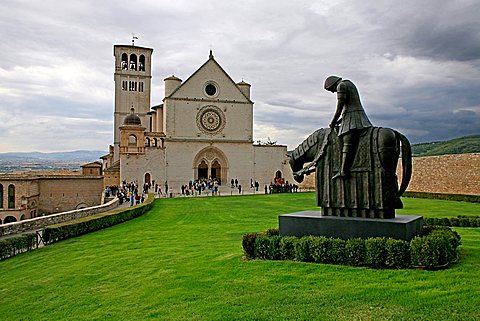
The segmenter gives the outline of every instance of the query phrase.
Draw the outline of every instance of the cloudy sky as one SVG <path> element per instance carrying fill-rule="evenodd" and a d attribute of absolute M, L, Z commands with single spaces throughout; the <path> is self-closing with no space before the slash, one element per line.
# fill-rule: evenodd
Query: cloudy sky
<path fill-rule="evenodd" d="M 480 0 L 368 1 L 229 0 L 217 1 L 198 0 L 76 1 L 46 0 L 39 1 L 17 0 L 2 0 L 0 7 L 0 152 L 17 151 L 64 151 L 81 149 L 106 150 L 113 140 L 113 98 L 114 44 L 130 44 L 133 32 L 138 38 L 136 45 L 154 48 L 153 58 L 152 105 L 160 103 L 163 97 L 163 79 L 173 74 L 185 80 L 208 59 L 208 51 L 212 48 L 216 59 L 235 81 L 245 80 L 250 83 L 254 105 L 254 140 L 270 139 L 293 148 L 315 129 L 328 126 L 335 109 L 335 95 L 323 89 L 323 79 L 333 74 L 353 81 L 359 90 L 365 110 L 374 125 L 394 128 L 403 133 L 414 143 L 441 140 L 480 133 Z"/>

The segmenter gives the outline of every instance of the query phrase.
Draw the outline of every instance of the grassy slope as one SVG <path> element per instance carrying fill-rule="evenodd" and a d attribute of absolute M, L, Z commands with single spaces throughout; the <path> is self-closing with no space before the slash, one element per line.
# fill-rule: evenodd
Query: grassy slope
<path fill-rule="evenodd" d="M 480 135 L 474 135 L 472 136 L 467 136 L 450 140 L 448 141 L 429 143 L 424 143 L 416 144 L 412 145 L 412 152 L 414 156 L 428 156 L 450 154 L 458 154 L 480 152 Z"/>
<path fill-rule="evenodd" d="M 294 211 L 314 208 L 314 194 L 305 194 L 161 200 L 144 216 L 112 228 L 62 242 L 0 262 L 1 285 L 0 290 L 0 318 L 6 320 L 85 320 L 90 319 L 129 320 L 162 319 L 216 320 L 251 319 L 389 320 L 480 320 L 480 299 L 478 291 L 480 287 L 480 229 L 457 228 L 462 237 L 461 262 L 448 270 L 434 272 L 418 270 L 381 270 L 291 262 L 242 261 L 241 234 L 277 226 L 277 215 Z M 418 206 L 415 200 L 408 199 L 405 206 L 423 208 L 435 203 L 449 207 L 451 202 L 441 201 L 429 201 Z M 452 208 L 462 210 L 467 203 L 454 203 Z M 478 215 L 480 205 L 468 210 Z"/>

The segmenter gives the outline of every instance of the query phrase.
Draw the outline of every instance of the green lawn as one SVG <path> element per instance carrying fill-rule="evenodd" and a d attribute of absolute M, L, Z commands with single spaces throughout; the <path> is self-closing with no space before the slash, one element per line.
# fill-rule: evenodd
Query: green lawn
<path fill-rule="evenodd" d="M 460 262 L 449 269 L 441 271 L 405 270 L 381 270 L 294 262 L 242 260 L 241 238 L 243 233 L 261 231 L 278 225 L 278 214 L 315 208 L 314 193 L 252 196 L 164 199 L 156 202 L 153 210 L 141 217 L 105 230 L 65 241 L 0 262 L 0 320 L 142 320 L 146 319 L 225 320 L 480 320 L 480 228 L 458 228 L 462 241 Z M 404 214 L 409 213 L 444 216 L 445 210 L 453 215 L 469 213 L 477 216 L 480 211 L 480 204 L 406 199 Z M 463 213 L 451 213 L 454 209 Z"/>
<path fill-rule="evenodd" d="M 402 202 L 404 203 L 404 209 L 396 211 L 399 214 L 421 215 L 427 217 L 455 217 L 459 215 L 473 215 L 480 216 L 480 203 L 474 203 L 451 201 L 425 199 L 411 198 L 402 198 Z"/>

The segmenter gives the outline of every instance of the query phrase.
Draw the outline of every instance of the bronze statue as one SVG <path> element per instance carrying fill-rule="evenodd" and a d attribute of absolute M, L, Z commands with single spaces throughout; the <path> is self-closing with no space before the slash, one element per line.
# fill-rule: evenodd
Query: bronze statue
<path fill-rule="evenodd" d="M 342 80 L 342 78 L 335 76 L 330 76 L 325 80 L 324 87 L 327 90 L 337 94 L 337 104 L 336 111 L 330 124 L 330 128 L 334 128 L 340 122 L 340 127 L 337 134 L 342 140 L 342 163 L 339 172 L 332 178 L 345 178 L 349 176 L 349 171 L 358 142 L 359 137 L 362 131 L 372 126 L 362 106 L 356 86 L 349 80 Z M 341 119 L 339 120 L 340 115 Z"/>
<path fill-rule="evenodd" d="M 302 182 L 304 176 L 316 171 L 316 187 L 317 205 L 322 207 L 322 216 L 331 216 L 360 217 L 369 218 L 395 218 L 395 208 L 402 208 L 400 197 L 406 189 L 411 177 L 411 150 L 410 145 L 406 137 L 398 132 L 388 128 L 373 127 L 366 115 L 362 106 L 357 89 L 351 81 L 342 79 L 336 76 L 331 76 L 326 79 L 324 88 L 332 92 L 337 92 L 337 108 L 329 128 L 321 128 L 313 133 L 290 154 L 290 163 L 296 182 Z M 400 187 L 398 187 L 396 171 L 401 150 L 403 171 Z"/>

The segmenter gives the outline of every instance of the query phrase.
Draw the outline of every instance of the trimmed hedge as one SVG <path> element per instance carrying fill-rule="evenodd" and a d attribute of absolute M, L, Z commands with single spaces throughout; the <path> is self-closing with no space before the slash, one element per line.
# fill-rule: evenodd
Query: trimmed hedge
<path fill-rule="evenodd" d="M 412 265 L 417 266 L 435 267 L 444 266 L 456 261 L 458 258 L 458 254 L 457 247 L 461 244 L 459 234 L 447 228 L 438 228 L 436 229 L 432 229 L 427 236 L 414 238 L 411 242 L 411 257 Z"/>
<path fill-rule="evenodd" d="M 407 191 L 401 196 L 406 197 L 415 198 L 436 199 L 441 200 L 460 201 L 476 203 L 480 203 L 480 195 L 476 195 L 454 194 L 433 193 L 425 192 L 415 192 Z"/>
<path fill-rule="evenodd" d="M 456 217 L 440 218 L 432 218 L 424 217 L 424 224 L 429 225 L 445 226 L 456 227 L 480 227 L 480 216 L 464 216 L 460 215 Z"/>
<path fill-rule="evenodd" d="M 79 236 L 85 234 L 112 226 L 140 216 L 152 208 L 154 199 L 153 195 L 149 195 L 145 202 L 137 206 L 119 210 L 116 210 L 87 217 L 63 223 L 52 225 L 45 228 L 43 236 L 44 241 L 48 244 L 73 237 Z"/>
<path fill-rule="evenodd" d="M 8 258 L 27 251 L 37 247 L 37 241 L 35 232 L 29 233 L 21 235 L 0 240 L 0 260 Z"/>
<path fill-rule="evenodd" d="M 392 268 L 396 269 L 414 267 L 418 266 L 429 269 L 446 266 L 458 260 L 458 247 L 461 243 L 459 234 L 447 227 L 426 226 L 422 237 L 416 237 L 409 242 L 390 238 L 371 238 L 365 239 L 355 238 L 347 240 L 323 237 L 306 236 L 301 238 L 290 236 L 281 237 L 270 232 L 255 234 L 245 234 L 242 241 L 245 256 L 252 259 L 285 260 L 291 260 L 329 264 L 341 264 L 355 266 L 363 266 L 377 268 Z"/>

